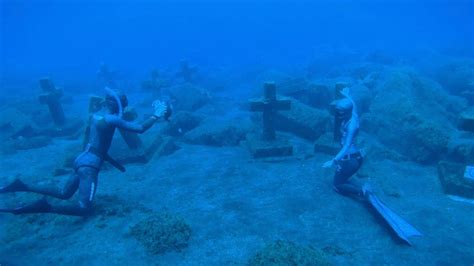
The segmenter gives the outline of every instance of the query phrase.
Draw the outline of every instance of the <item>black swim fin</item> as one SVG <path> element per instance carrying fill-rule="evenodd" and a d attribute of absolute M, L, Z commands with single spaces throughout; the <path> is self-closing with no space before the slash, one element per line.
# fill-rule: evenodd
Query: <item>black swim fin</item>
<path fill-rule="evenodd" d="M 47 201 L 45 198 L 43 198 L 39 200 L 30 204 L 24 206 L 11 209 L 0 209 L 0 212 L 7 213 L 11 213 L 16 215 L 20 214 L 37 213 L 46 213 L 51 211 L 51 206 Z"/>
<path fill-rule="evenodd" d="M 423 236 L 420 232 L 407 222 L 392 211 L 381 202 L 373 193 L 368 193 L 367 198 L 370 204 L 382 217 L 397 235 L 401 240 L 410 245 L 412 245 L 408 237 L 417 236 Z"/>

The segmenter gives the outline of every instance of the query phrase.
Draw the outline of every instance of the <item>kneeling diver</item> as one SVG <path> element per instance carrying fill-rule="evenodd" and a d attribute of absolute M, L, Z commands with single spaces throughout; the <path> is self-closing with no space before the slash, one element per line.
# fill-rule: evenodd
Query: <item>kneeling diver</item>
<path fill-rule="evenodd" d="M 345 98 L 337 101 L 335 105 L 335 139 L 340 140 L 342 148 L 334 158 L 323 165 L 324 169 L 336 165 L 336 171 L 333 181 L 334 189 L 341 194 L 351 196 L 361 196 L 377 211 L 401 240 L 410 245 L 409 237 L 414 236 L 421 236 L 421 233 L 384 205 L 372 191 L 367 183 L 361 186 L 349 180 L 359 169 L 363 162 L 363 157 L 360 150 L 356 147 L 355 142 L 359 129 L 359 120 L 355 103 L 349 95 L 349 88 L 344 88 L 341 93 Z"/>
<path fill-rule="evenodd" d="M 49 187 L 26 184 L 18 179 L 9 184 L 0 188 L 0 193 L 21 192 L 32 192 L 65 200 L 71 198 L 76 191 L 79 190 L 79 199 L 78 204 L 52 205 L 44 198 L 33 203 L 25 206 L 9 209 L 0 209 L 0 212 L 5 212 L 14 214 L 37 213 L 54 213 L 67 215 L 84 216 L 91 214 L 92 208 L 92 202 L 96 191 L 99 172 L 104 161 L 108 161 L 115 167 L 123 172 L 126 169 L 109 156 L 108 153 L 116 128 L 138 133 L 143 133 L 153 126 L 157 121 L 162 119 L 167 120 L 171 113 L 171 108 L 163 102 L 155 101 L 153 105 L 154 109 L 154 114 L 142 123 L 129 122 L 121 118 L 123 108 L 127 107 L 128 101 L 126 95 L 118 91 L 106 88 L 107 93 L 105 99 L 102 104 L 102 108 L 91 116 L 89 126 L 86 132 L 86 144 L 84 150 L 76 158 L 74 164 L 74 171 L 63 188 Z"/>

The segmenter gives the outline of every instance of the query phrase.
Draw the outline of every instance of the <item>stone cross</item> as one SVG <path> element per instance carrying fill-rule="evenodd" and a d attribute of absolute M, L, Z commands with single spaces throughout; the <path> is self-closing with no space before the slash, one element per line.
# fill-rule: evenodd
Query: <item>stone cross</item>
<path fill-rule="evenodd" d="M 188 62 L 184 60 L 183 59 L 180 63 L 180 72 L 178 72 L 177 76 L 182 77 L 184 81 L 189 82 L 191 82 L 197 71 L 197 68 L 195 67 L 190 66 Z"/>
<path fill-rule="evenodd" d="M 160 79 L 160 75 L 159 71 L 155 69 L 156 70 L 152 70 L 151 75 L 151 79 L 142 82 L 142 89 L 149 91 L 155 96 L 160 96 L 160 92 L 162 87 L 163 87 L 162 81 Z"/>
<path fill-rule="evenodd" d="M 64 112 L 61 104 L 59 99 L 63 96 L 62 90 L 56 88 L 50 78 L 44 78 L 39 80 L 40 85 L 44 93 L 40 95 L 39 98 L 40 103 L 48 105 L 49 111 L 52 118 L 54 122 L 57 126 L 61 126 L 65 124 L 66 121 Z"/>
<path fill-rule="evenodd" d="M 291 100 L 276 100 L 276 87 L 274 83 L 264 83 L 264 98 L 260 100 L 256 101 L 250 101 L 250 111 L 255 112 L 263 112 L 263 140 L 271 141 L 275 139 L 275 124 L 274 124 L 276 112 L 282 110 L 289 110 L 291 107 Z"/>
<path fill-rule="evenodd" d="M 110 70 L 106 64 L 105 63 L 101 63 L 99 70 L 97 72 L 98 77 L 103 79 L 104 80 L 106 85 L 112 88 L 116 88 L 117 86 L 116 78 L 117 74 L 116 72 Z"/>

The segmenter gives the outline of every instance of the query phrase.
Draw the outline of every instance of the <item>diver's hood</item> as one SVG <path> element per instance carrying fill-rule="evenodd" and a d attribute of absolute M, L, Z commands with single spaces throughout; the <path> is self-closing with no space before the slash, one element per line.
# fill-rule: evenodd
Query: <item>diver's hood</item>
<path fill-rule="evenodd" d="M 336 116 L 343 117 L 348 115 L 352 113 L 353 107 L 353 103 L 348 99 L 344 98 L 336 101 L 331 104 L 333 107 L 334 112 Z"/>
<path fill-rule="evenodd" d="M 126 95 L 122 93 L 116 91 L 108 87 L 105 87 L 106 94 L 106 98 L 112 99 L 116 104 L 118 109 L 118 115 L 121 116 L 122 116 L 124 108 L 128 105 L 128 101 Z"/>

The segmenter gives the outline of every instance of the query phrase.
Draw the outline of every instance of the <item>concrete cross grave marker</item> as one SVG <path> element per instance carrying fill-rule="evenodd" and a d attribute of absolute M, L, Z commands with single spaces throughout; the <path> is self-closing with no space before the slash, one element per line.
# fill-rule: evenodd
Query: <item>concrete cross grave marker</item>
<path fill-rule="evenodd" d="M 274 124 L 276 112 L 282 110 L 290 110 L 291 106 L 291 100 L 276 100 L 276 87 L 274 83 L 265 83 L 264 88 L 264 98 L 260 100 L 254 101 L 250 101 L 250 111 L 255 112 L 262 112 L 263 116 L 263 139 L 268 141 L 275 140 L 275 124 Z"/>
<path fill-rule="evenodd" d="M 180 63 L 180 70 L 177 74 L 177 76 L 182 78 L 185 82 L 192 82 L 195 76 L 197 71 L 197 67 L 193 66 L 190 66 L 190 65 L 187 61 L 183 60 Z"/>
<path fill-rule="evenodd" d="M 99 70 L 97 72 L 97 76 L 104 81 L 106 86 L 108 86 L 112 88 L 117 88 L 117 76 L 118 76 L 116 71 L 113 71 L 109 69 L 108 65 L 104 64 L 106 63 L 101 63 Z"/>
<path fill-rule="evenodd" d="M 40 85 L 44 93 L 40 95 L 39 98 L 40 103 L 45 104 L 48 106 L 50 114 L 52 118 L 55 125 L 60 126 L 64 125 L 66 121 L 65 115 L 61 104 L 60 100 L 63 94 L 61 90 L 55 87 L 51 79 L 49 78 L 40 79 Z"/>
<path fill-rule="evenodd" d="M 250 106 L 250 111 L 255 112 L 261 112 L 263 119 L 263 130 L 262 135 L 258 136 L 249 135 L 247 138 L 247 143 L 254 158 L 289 156 L 293 155 L 293 147 L 286 141 L 277 138 L 275 127 L 275 114 L 279 111 L 290 110 L 291 106 L 291 100 L 278 100 L 276 96 L 276 87 L 274 83 L 264 83 L 264 98 L 257 100 L 252 100 L 249 102 Z"/>
<path fill-rule="evenodd" d="M 160 73 L 157 69 L 151 71 L 151 79 L 143 81 L 142 84 L 142 89 L 145 91 L 149 91 L 155 97 L 159 97 L 160 95 L 161 90 L 163 86 L 163 80 L 160 79 Z"/>

